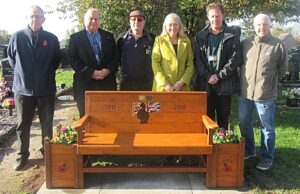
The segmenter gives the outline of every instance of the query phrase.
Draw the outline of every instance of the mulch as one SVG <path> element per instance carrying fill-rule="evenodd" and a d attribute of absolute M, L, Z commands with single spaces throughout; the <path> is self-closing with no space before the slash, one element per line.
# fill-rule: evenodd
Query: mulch
<path fill-rule="evenodd" d="M 3 143 L 7 141 L 15 131 L 17 123 L 17 119 L 16 114 L 14 109 L 13 111 L 13 115 L 11 116 L 10 117 L 5 109 L 0 109 L 0 147 L 2 147 Z"/>

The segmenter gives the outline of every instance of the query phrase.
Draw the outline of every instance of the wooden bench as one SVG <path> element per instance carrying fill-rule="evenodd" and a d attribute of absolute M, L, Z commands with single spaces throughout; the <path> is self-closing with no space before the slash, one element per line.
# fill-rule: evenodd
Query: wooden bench
<path fill-rule="evenodd" d="M 84 173 L 125 172 L 206 172 L 205 181 L 206 186 L 213 187 L 216 185 L 212 181 L 212 165 L 213 143 L 212 137 L 214 130 L 219 126 L 206 115 L 207 99 L 205 92 L 176 92 L 172 93 L 156 92 L 95 91 L 86 92 L 85 116 L 76 122 L 74 126 L 78 133 L 77 153 L 78 163 L 78 188 L 84 187 Z M 97 168 L 84 166 L 86 155 L 124 155 L 132 156 L 173 155 L 188 155 L 199 156 L 199 166 L 153 167 L 103 167 Z"/>

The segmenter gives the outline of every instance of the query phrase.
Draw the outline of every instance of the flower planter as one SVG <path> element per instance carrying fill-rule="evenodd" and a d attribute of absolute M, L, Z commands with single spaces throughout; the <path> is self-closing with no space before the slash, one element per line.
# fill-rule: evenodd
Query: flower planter
<path fill-rule="evenodd" d="M 223 144 L 214 144 L 213 147 L 212 172 L 213 176 L 212 181 L 213 179 L 213 184 L 217 187 L 242 187 L 244 180 L 243 174 L 244 168 L 244 151 L 245 141 L 243 137 L 239 143 Z"/>
<path fill-rule="evenodd" d="M 50 143 L 50 141 L 47 137 L 45 140 L 45 160 L 46 182 L 46 188 L 78 188 L 78 169 L 76 151 L 76 145 L 72 144 L 60 144 Z"/>

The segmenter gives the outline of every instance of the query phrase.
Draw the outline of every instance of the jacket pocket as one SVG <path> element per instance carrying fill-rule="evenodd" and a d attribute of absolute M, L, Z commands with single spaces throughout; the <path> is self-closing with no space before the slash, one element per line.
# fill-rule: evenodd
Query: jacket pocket
<path fill-rule="evenodd" d="M 217 89 L 217 93 L 220 95 L 229 95 L 233 94 L 237 92 L 239 87 L 238 80 L 233 76 L 231 76 L 226 79 L 221 80 L 221 81 L 218 85 Z"/>

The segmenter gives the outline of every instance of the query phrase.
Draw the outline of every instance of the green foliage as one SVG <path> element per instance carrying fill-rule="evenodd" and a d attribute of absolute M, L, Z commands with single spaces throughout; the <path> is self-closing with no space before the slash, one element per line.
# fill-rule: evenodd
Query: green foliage
<path fill-rule="evenodd" d="M 51 141 L 52 143 L 63 144 L 71 144 L 77 142 L 77 133 L 73 128 L 72 126 L 64 127 L 60 124 L 56 126 L 56 133 Z"/>
<path fill-rule="evenodd" d="M 289 98 L 295 98 L 295 94 L 297 93 L 297 88 L 288 88 L 284 90 L 282 90 L 281 94 L 286 97 Z"/>
<path fill-rule="evenodd" d="M 73 82 L 73 77 L 74 71 L 71 69 L 58 69 L 56 72 L 56 78 L 55 76 L 56 81 L 56 85 L 59 86 L 61 86 L 61 84 L 66 84 L 66 87 L 71 87 Z"/>
<path fill-rule="evenodd" d="M 192 37 L 203 27 L 205 26 L 206 16 L 206 6 L 213 0 L 146 0 L 97 0 L 93 1 L 87 0 L 67 0 L 59 2 L 58 11 L 65 13 L 70 12 L 70 17 L 76 16 L 81 26 L 83 26 L 83 15 L 88 8 L 93 7 L 99 9 L 102 14 L 101 23 L 103 28 L 113 32 L 116 36 L 123 31 L 125 31 L 129 28 L 128 15 L 133 9 L 140 9 L 144 11 L 147 17 L 146 29 L 154 34 L 159 35 L 161 32 L 162 25 L 164 18 L 168 13 L 173 12 L 178 13 L 186 27 L 186 32 Z M 242 19 L 252 24 L 252 18 L 257 14 L 263 12 L 269 14 L 272 20 L 280 22 L 295 21 L 300 21 L 300 12 L 298 11 L 300 8 L 300 0 L 279 0 L 275 1 L 271 0 L 223 0 L 218 2 L 220 2 L 224 5 L 226 12 L 226 20 L 230 21 L 238 19 Z"/>
<path fill-rule="evenodd" d="M 227 130 L 223 128 L 218 128 L 220 129 L 217 129 L 213 135 L 213 142 L 216 144 L 233 143 L 238 143 L 239 141 L 239 137 L 234 132 L 234 130 L 230 129 Z"/>
<path fill-rule="evenodd" d="M 155 34 L 160 34 L 161 30 L 162 23 L 165 16 L 168 13 L 174 10 L 176 5 L 175 2 L 166 0 L 107 0 L 103 1 L 71 0 L 59 2 L 59 7 L 58 11 L 64 12 L 66 13 L 68 11 L 72 13 L 71 17 L 75 15 L 78 19 L 80 26 L 84 26 L 83 21 L 84 14 L 88 8 L 93 7 L 97 8 L 101 13 L 101 27 L 105 29 L 113 32 L 115 36 L 118 36 L 121 32 L 126 31 L 129 27 L 128 16 L 131 10 L 138 9 L 143 10 L 146 15 L 146 29 Z"/>
<path fill-rule="evenodd" d="M 8 44 L 10 37 L 9 33 L 8 32 L 4 30 L 0 30 L 0 44 Z"/>

